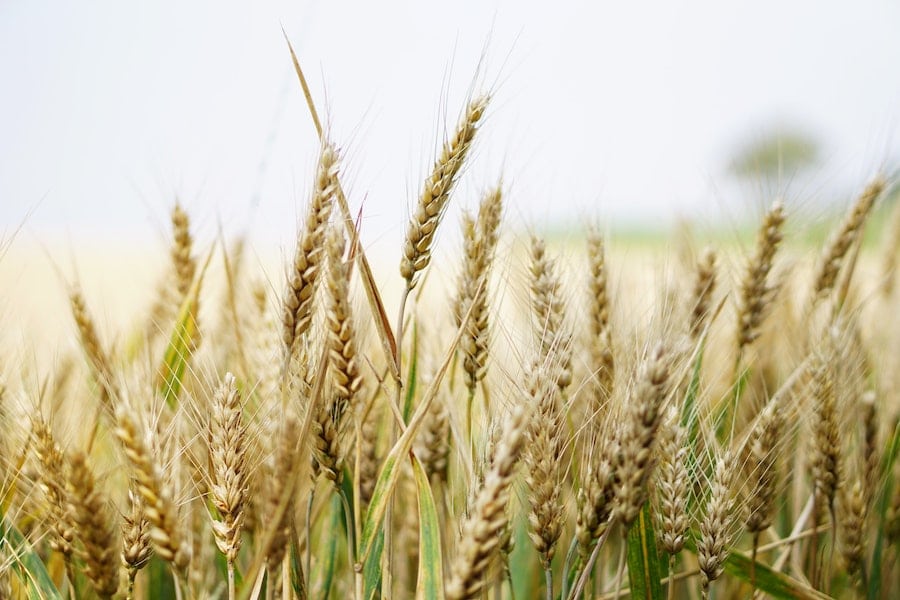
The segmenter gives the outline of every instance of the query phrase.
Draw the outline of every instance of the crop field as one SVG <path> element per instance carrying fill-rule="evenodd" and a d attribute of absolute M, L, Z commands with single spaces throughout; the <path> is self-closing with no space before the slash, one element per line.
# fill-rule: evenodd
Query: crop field
<path fill-rule="evenodd" d="M 85 245 L 70 264 L 71 248 L 41 246 L 10 231 L 0 243 L 0 598 L 284 598 L 547 598 L 890 598 L 900 582 L 900 465 L 900 283 L 900 208 L 892 175 L 875 172 L 826 222 L 822 239 L 800 240 L 794 214 L 773 197 L 746 240 L 720 243 L 685 230 L 658 244 L 629 243 L 597 224 L 552 238 L 506 226 L 509 191 L 498 176 L 469 213 L 459 208 L 454 189 L 483 134 L 492 94 L 474 92 L 450 124 L 422 182 L 394 256 L 369 256 L 357 233 L 359 199 L 344 194 L 341 143 L 322 134 L 318 162 L 308 176 L 295 245 L 285 261 L 243 239 L 197 239 L 189 210 L 174 204 L 168 246 L 158 251 Z M 448 227 L 460 230 L 458 248 L 438 248 L 434 240 Z"/>

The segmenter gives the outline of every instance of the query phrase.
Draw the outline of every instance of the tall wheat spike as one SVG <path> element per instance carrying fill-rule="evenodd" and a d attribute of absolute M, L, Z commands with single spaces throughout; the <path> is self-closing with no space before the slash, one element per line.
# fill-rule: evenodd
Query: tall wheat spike
<path fill-rule="evenodd" d="M 282 316 L 282 339 L 288 360 L 297 354 L 296 340 L 308 330 L 312 319 L 314 294 L 322 259 L 327 224 L 331 213 L 338 187 L 338 155 L 333 145 L 326 142 L 321 147 L 312 195 L 304 227 L 298 237 L 296 249 L 284 296 Z"/>
<path fill-rule="evenodd" d="M 489 96 L 484 95 L 476 98 L 469 102 L 464 115 L 456 130 L 449 140 L 444 142 L 440 156 L 436 159 L 432 171 L 425 182 L 414 213 L 411 217 L 407 229 L 400 266 L 401 276 L 405 279 L 408 291 L 413 289 L 417 282 L 419 273 L 429 264 L 431 257 L 431 247 L 436 230 L 446 208 L 450 195 L 470 148 L 489 101 Z"/>

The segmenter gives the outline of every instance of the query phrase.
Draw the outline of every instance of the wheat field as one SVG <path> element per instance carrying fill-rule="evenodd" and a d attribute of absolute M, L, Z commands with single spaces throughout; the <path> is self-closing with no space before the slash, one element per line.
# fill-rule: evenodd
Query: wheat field
<path fill-rule="evenodd" d="M 196 240 L 190 213 L 173 205 L 169 248 L 154 254 L 81 249 L 84 263 L 104 266 L 104 278 L 34 259 L 40 250 L 15 237 L 3 241 L 0 277 L 6 292 L 0 311 L 4 331 L 0 386 L 2 526 L 0 530 L 0 598 L 561 598 L 890 598 L 900 579 L 900 487 L 895 485 L 900 434 L 900 329 L 896 265 L 900 250 L 900 208 L 891 178 L 877 173 L 863 182 L 815 249 L 792 238 L 794 215 L 776 198 L 760 218 L 754 241 L 717 245 L 687 234 L 651 248 L 626 250 L 598 223 L 559 242 L 504 226 L 509 191 L 498 174 L 471 212 L 459 211 L 454 190 L 485 127 L 492 95 L 475 93 L 461 109 L 419 190 L 395 258 L 370 261 L 356 230 L 357 201 L 343 192 L 341 144 L 324 136 L 288 264 L 264 264 L 243 239 Z M 459 227 L 461 244 L 454 253 L 435 248 L 435 236 L 448 227 Z"/>

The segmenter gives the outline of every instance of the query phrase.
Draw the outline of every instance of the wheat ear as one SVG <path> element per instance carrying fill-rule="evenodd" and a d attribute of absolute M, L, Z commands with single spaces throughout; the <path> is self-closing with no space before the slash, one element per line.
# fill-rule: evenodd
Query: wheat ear
<path fill-rule="evenodd" d="M 776 395 L 770 399 L 755 421 L 746 442 L 746 465 L 749 471 L 746 483 L 746 500 L 744 504 L 744 527 L 753 535 L 752 548 L 752 572 L 755 579 L 755 564 L 760 534 L 772 524 L 776 499 L 778 492 L 780 442 L 784 423 L 784 417 L 780 397 Z"/>
<path fill-rule="evenodd" d="M 825 357 L 820 357 L 818 362 L 814 367 L 811 377 L 812 389 L 812 420 L 813 438 L 810 450 L 810 465 L 814 483 L 814 490 L 818 500 L 824 500 L 828 509 L 833 517 L 836 494 L 841 482 L 840 455 L 840 427 L 834 377 L 831 367 L 831 361 Z"/>
<path fill-rule="evenodd" d="M 692 339 L 698 340 L 706 327 L 711 307 L 711 301 L 716 285 L 716 252 L 710 248 L 705 248 L 696 264 L 692 297 L 689 330 Z"/>
<path fill-rule="evenodd" d="M 589 279 L 588 283 L 589 297 L 590 338 L 589 343 L 592 370 L 590 403 L 590 411 L 593 423 L 599 424 L 605 412 L 613 388 L 614 372 L 614 358 L 611 331 L 609 320 L 610 304 L 608 288 L 608 280 L 604 239 L 597 230 L 592 228 L 588 233 L 587 248 L 589 267 Z"/>
<path fill-rule="evenodd" d="M 769 274 L 773 266 L 775 254 L 782 240 L 782 229 L 785 217 L 782 204 L 776 201 L 765 215 L 758 234 L 755 251 L 748 263 L 741 285 L 738 312 L 738 328 L 737 343 L 739 359 L 741 351 L 759 336 L 761 324 L 767 313 L 776 288 L 769 280 Z"/>
<path fill-rule="evenodd" d="M 615 470 L 617 445 L 613 438 L 596 436 L 594 446 L 585 454 L 585 471 L 580 488 L 576 497 L 577 511 L 575 535 L 579 545 L 579 556 L 582 562 L 586 561 L 593 545 L 610 525 L 609 519 L 612 514 L 615 494 Z"/>
<path fill-rule="evenodd" d="M 94 376 L 101 391 L 101 404 L 108 407 L 110 399 L 115 397 L 117 393 L 113 376 L 112 364 L 100 341 L 95 324 L 88 310 L 83 296 L 79 290 L 75 289 L 70 292 L 69 298 L 72 314 L 78 330 L 81 343 Z"/>
<path fill-rule="evenodd" d="M 717 461 L 714 470 L 710 496 L 704 517 L 699 526 L 699 538 L 697 542 L 697 558 L 703 577 L 701 589 L 703 598 L 708 598 L 711 583 L 721 576 L 733 539 L 733 515 L 734 497 L 732 487 L 734 470 L 729 451 L 724 451 Z"/>
<path fill-rule="evenodd" d="M 641 372 L 627 402 L 625 419 L 619 439 L 619 448 L 616 466 L 616 495 L 614 512 L 616 519 L 622 523 L 626 531 L 639 513 L 647 495 L 646 484 L 651 472 L 657 433 L 664 412 L 664 404 L 669 392 L 670 368 L 670 359 L 664 346 L 660 344 L 654 348 L 644 361 Z"/>
<path fill-rule="evenodd" d="M 884 180 L 879 177 L 869 183 L 852 206 L 840 226 L 831 237 L 824 248 L 814 275 L 813 294 L 813 303 L 820 301 L 833 289 L 840 269 L 845 257 L 853 244 L 859 239 L 865 222 L 875 203 L 885 186 Z"/>
<path fill-rule="evenodd" d="M 530 284 L 531 290 L 532 309 L 536 320 L 538 337 L 540 344 L 539 362 L 554 370 L 552 377 L 563 391 L 571 384 L 572 379 L 570 334 L 565 323 L 565 308 L 560 281 L 554 261 L 547 255 L 544 241 L 532 235 L 531 242 Z"/>
<path fill-rule="evenodd" d="M 66 482 L 67 469 L 66 458 L 58 445 L 48 424 L 42 419 L 36 418 L 31 425 L 35 451 L 41 467 L 40 484 L 52 518 L 52 529 L 54 534 L 50 541 L 51 548 L 61 553 L 69 565 L 73 551 L 74 527 L 68 501 Z"/>
<path fill-rule="evenodd" d="M 84 552 L 84 572 L 92 584 L 98 596 L 102 598 L 112 598 L 118 588 L 119 568 L 116 535 L 109 506 L 105 497 L 97 487 L 93 473 L 87 464 L 85 455 L 77 451 L 69 457 L 69 474 L 68 481 L 70 509 Z"/>
<path fill-rule="evenodd" d="M 679 412 L 673 405 L 668 411 L 661 428 L 658 449 L 659 462 L 656 471 L 655 483 L 659 526 L 659 544 L 664 551 L 673 556 L 682 550 L 689 525 L 687 506 L 690 478 L 687 466 L 688 449 L 687 440 L 687 429 L 679 423 Z"/>
<path fill-rule="evenodd" d="M 144 506 L 137 488 L 133 482 L 128 492 L 128 502 L 129 510 L 127 514 L 123 515 L 122 530 L 122 546 L 121 559 L 126 568 L 128 579 L 126 597 L 130 600 L 133 594 L 134 583 L 137 572 L 148 563 L 152 555 L 152 547 L 150 541 L 150 532 L 151 526 L 144 514 Z"/>
<path fill-rule="evenodd" d="M 169 486 L 163 484 L 162 470 L 151 454 L 145 439 L 145 434 L 130 410 L 123 403 L 117 411 L 117 427 L 115 432 L 131 465 L 137 491 L 144 503 L 144 513 L 151 526 L 150 538 L 158 555 L 164 560 L 171 563 L 180 575 L 185 575 L 190 561 L 190 546 L 183 542 L 181 529 Z"/>
<path fill-rule="evenodd" d="M 866 525 L 867 503 L 864 484 L 857 478 L 850 487 L 846 488 L 838 505 L 839 509 L 838 519 L 842 536 L 841 548 L 848 574 L 854 583 L 863 589 L 867 586 L 865 533 Z"/>
<path fill-rule="evenodd" d="M 407 290 L 413 289 L 417 282 L 419 273 L 429 264 L 431 256 L 431 247 L 436 230 L 445 210 L 450 194 L 467 155 L 489 100 L 489 96 L 480 96 L 471 101 L 466 108 L 465 114 L 451 138 L 444 143 L 440 156 L 436 160 L 432 171 L 425 182 L 414 213 L 409 221 L 400 266 L 400 274 L 406 281 Z"/>
<path fill-rule="evenodd" d="M 334 146 L 329 143 L 323 143 L 320 152 L 312 196 L 303 230 L 299 234 L 291 272 L 289 276 L 285 292 L 282 315 L 282 338 L 288 360 L 296 353 L 296 340 L 308 330 L 312 319 L 315 287 L 320 268 L 327 225 L 333 206 L 338 184 L 338 157 Z"/>
<path fill-rule="evenodd" d="M 274 534 L 267 550 L 266 559 L 271 573 L 280 565 L 286 553 L 290 539 L 294 510 L 296 483 L 292 489 L 288 487 L 297 457 L 297 440 L 300 430 L 300 425 L 295 415 L 288 410 L 282 422 L 275 452 L 270 484 L 266 500 L 266 509 L 269 514 L 276 514 L 283 501 L 287 500 L 287 504 L 278 523 L 269 526 L 274 527 Z"/>
<path fill-rule="evenodd" d="M 549 570 L 557 542 L 562 532 L 561 472 L 564 443 L 563 434 L 565 415 L 561 390 L 552 377 L 552 368 L 538 363 L 530 372 L 526 389 L 527 401 L 533 407 L 532 418 L 527 430 L 528 443 L 523 456 L 526 472 L 525 480 L 530 509 L 528 516 L 529 536 L 540 556 L 544 569 Z"/>
<path fill-rule="evenodd" d="M 212 527 L 218 549 L 225 555 L 228 574 L 229 598 L 234 598 L 234 564 L 241 546 L 241 532 L 243 527 L 245 502 L 248 491 L 246 468 L 246 427 L 243 421 L 243 410 L 241 396 L 236 386 L 235 377 L 228 372 L 215 393 L 212 404 L 212 417 L 209 422 L 208 443 L 211 467 L 211 478 L 210 493 L 211 501 L 217 512 L 219 518 L 213 518 Z"/>
<path fill-rule="evenodd" d="M 861 398 L 862 420 L 862 430 L 863 466 L 864 474 L 863 478 L 864 494 L 867 498 L 873 498 L 878 485 L 881 457 L 881 443 L 879 439 L 879 414 L 875 392 L 870 390 L 864 393 Z"/>
<path fill-rule="evenodd" d="M 446 586 L 447 600 L 476 599 L 483 588 L 490 584 L 486 577 L 489 565 L 499 549 L 502 540 L 500 534 L 506 527 L 509 521 L 507 510 L 514 473 L 525 438 L 524 432 L 528 417 L 525 406 L 515 409 L 504 429 L 504 433 L 483 483 L 461 528 L 461 537 L 456 556 L 452 560 L 449 580 Z"/>
<path fill-rule="evenodd" d="M 422 426 L 422 433 L 418 436 L 419 442 L 415 451 L 432 482 L 440 481 L 446 483 L 447 477 L 448 462 L 450 451 L 450 422 L 447 404 L 450 398 L 443 386 L 438 393 L 438 395 L 428 408 L 427 414 Z"/>
<path fill-rule="evenodd" d="M 340 437 L 344 423 L 344 415 L 348 407 L 358 408 L 363 383 L 357 349 L 357 341 L 350 303 L 348 263 L 344 261 L 344 240 L 341 228 L 334 227 L 329 231 L 326 246 L 329 266 L 327 281 L 328 301 L 327 316 L 329 365 L 332 376 L 332 392 L 320 406 L 312 423 L 313 437 L 314 466 L 335 484 L 339 484 L 341 475 L 341 464 Z"/>
<path fill-rule="evenodd" d="M 189 228 L 190 224 L 188 215 L 177 202 L 171 213 L 171 219 L 173 231 L 173 244 L 171 250 L 171 257 L 174 268 L 176 288 L 181 299 L 187 294 L 193 281 L 196 270 L 196 261 L 191 255 L 193 243 Z"/>
<path fill-rule="evenodd" d="M 464 356 L 463 366 L 467 376 L 466 381 L 470 397 L 474 395 L 476 385 L 485 377 L 490 337 L 489 322 L 488 290 L 492 263 L 498 238 L 498 231 L 502 213 L 502 190 L 498 186 L 485 194 L 479 207 L 477 222 L 468 213 L 463 216 L 464 265 L 459 287 L 459 298 L 457 302 L 457 327 L 461 325 L 462 318 L 469 313 L 469 320 L 460 343 Z"/>

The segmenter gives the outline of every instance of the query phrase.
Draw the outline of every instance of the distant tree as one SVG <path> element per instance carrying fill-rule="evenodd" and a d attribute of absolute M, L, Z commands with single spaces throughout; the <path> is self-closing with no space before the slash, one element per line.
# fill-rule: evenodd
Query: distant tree
<path fill-rule="evenodd" d="M 729 170 L 732 174 L 742 178 L 759 179 L 777 179 L 783 177 L 790 177 L 818 163 L 820 155 L 820 146 L 817 140 L 805 133 L 795 129 L 778 129 L 740 145 L 730 163 Z"/>

